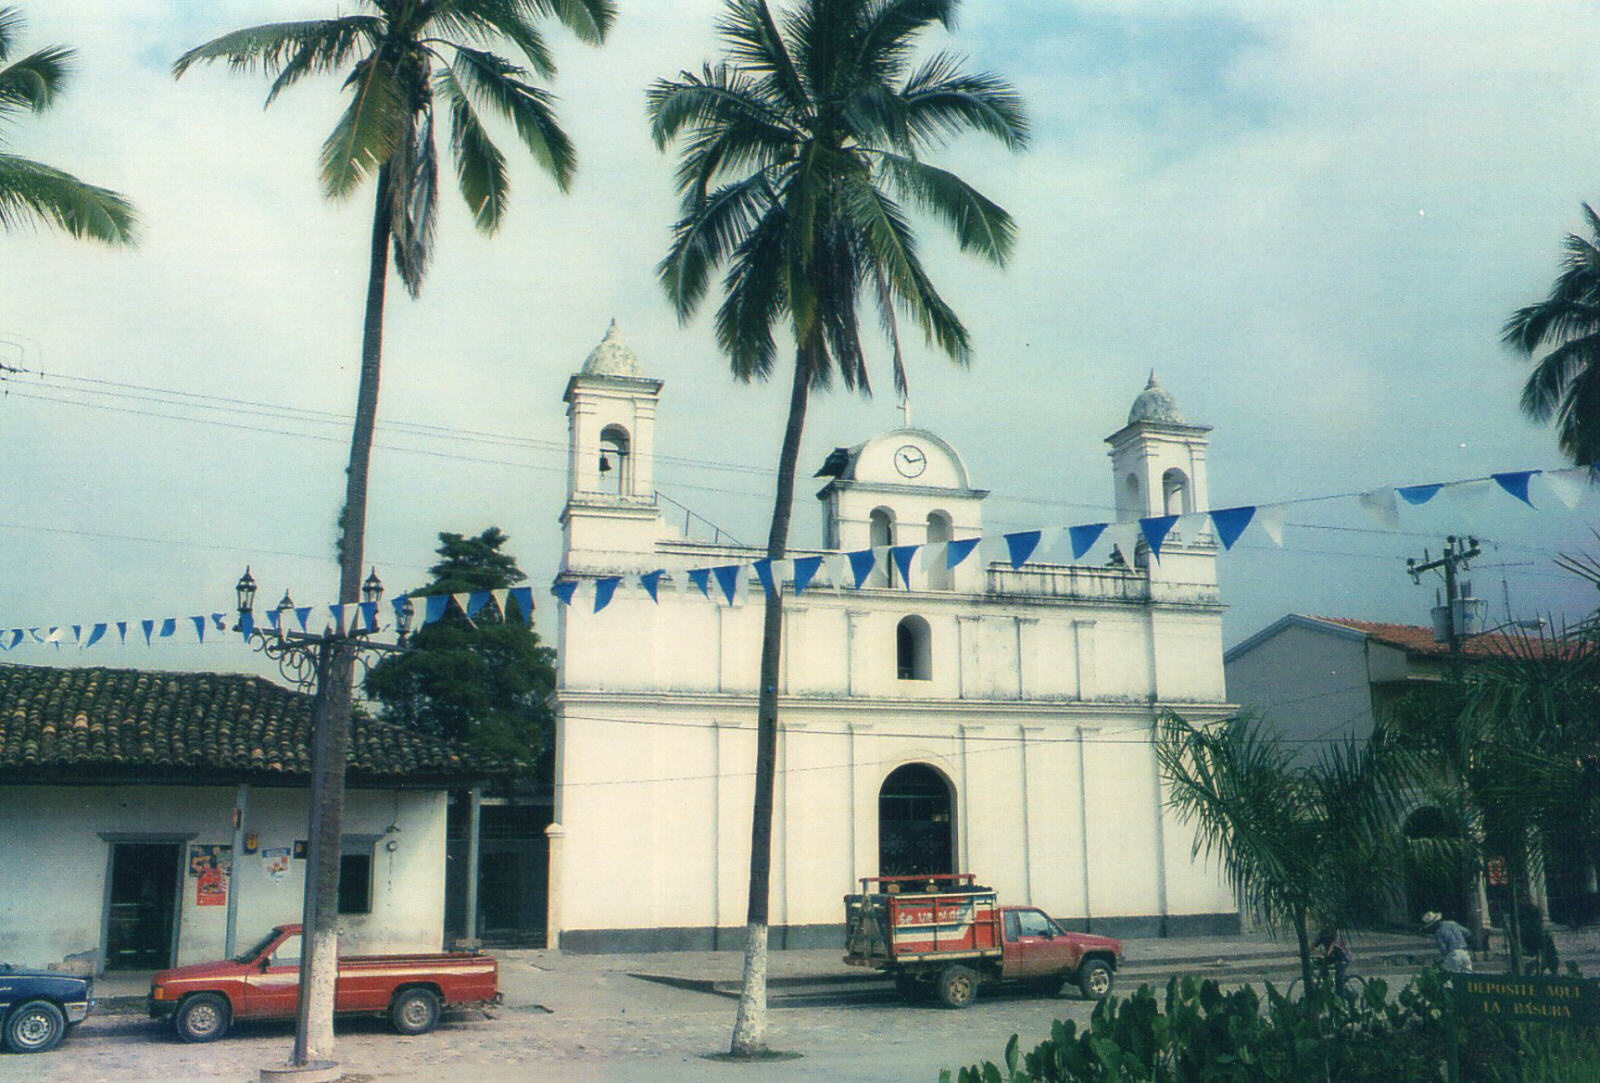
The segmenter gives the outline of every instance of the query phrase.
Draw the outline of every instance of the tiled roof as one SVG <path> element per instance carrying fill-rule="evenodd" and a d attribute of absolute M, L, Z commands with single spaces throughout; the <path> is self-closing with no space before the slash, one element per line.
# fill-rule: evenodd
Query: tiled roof
<path fill-rule="evenodd" d="M 0 781 L 25 781 L 38 777 L 97 779 L 219 779 L 296 782 L 309 776 L 312 698 L 252 675 L 0 665 Z M 435 738 L 363 716 L 358 712 L 351 725 L 349 776 L 353 783 L 468 782 L 479 773 L 461 749 Z"/>
<path fill-rule="evenodd" d="M 1435 642 L 1432 627 L 1395 624 L 1314 615 L 1310 619 L 1340 626 L 1365 634 L 1372 640 L 1402 649 L 1411 655 L 1443 658 L 1449 655 L 1449 643 Z M 1525 657 L 1556 653 L 1560 642 L 1555 640 L 1493 632 L 1462 638 L 1462 656 L 1479 658 L 1502 657 Z"/>

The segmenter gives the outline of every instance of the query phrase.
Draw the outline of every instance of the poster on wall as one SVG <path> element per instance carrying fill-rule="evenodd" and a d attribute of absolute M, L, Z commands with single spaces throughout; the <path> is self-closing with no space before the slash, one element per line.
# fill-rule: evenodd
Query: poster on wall
<path fill-rule="evenodd" d="M 195 901 L 196 906 L 226 906 L 229 881 L 231 877 L 232 857 L 232 845 L 190 845 L 189 875 L 197 879 Z"/>
<path fill-rule="evenodd" d="M 291 849 L 287 847 L 261 848 L 260 854 L 263 866 L 270 881 L 275 884 L 283 881 L 288 873 L 291 863 Z"/>

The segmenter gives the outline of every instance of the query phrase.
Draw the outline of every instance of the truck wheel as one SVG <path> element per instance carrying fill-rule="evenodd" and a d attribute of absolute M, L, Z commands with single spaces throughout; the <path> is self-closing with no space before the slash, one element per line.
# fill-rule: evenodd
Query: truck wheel
<path fill-rule="evenodd" d="M 1083 998 L 1091 1000 L 1102 1000 L 1110 993 L 1113 985 L 1113 974 L 1110 966 L 1102 960 L 1095 959 L 1084 962 L 1079 969 L 1077 983 Z"/>
<path fill-rule="evenodd" d="M 48 1052 L 60 1042 L 66 1031 L 65 1016 L 57 1005 L 48 1001 L 36 1000 L 23 1003 L 13 1009 L 6 1021 L 4 1029 L 4 1045 L 16 1054 Z"/>
<path fill-rule="evenodd" d="M 980 981 L 979 975 L 973 969 L 960 965 L 952 965 L 942 971 L 937 981 L 937 990 L 939 998 L 945 1006 L 954 1009 L 961 1009 L 970 1005 L 975 997 Z"/>
<path fill-rule="evenodd" d="M 441 1014 L 441 1003 L 438 995 L 428 988 L 411 987 L 397 993 L 391 1005 L 390 1014 L 391 1024 L 398 1033 L 406 1035 L 418 1035 L 427 1033 L 437 1027 Z"/>
<path fill-rule="evenodd" d="M 225 997 L 215 993 L 199 993 L 186 998 L 180 1005 L 173 1018 L 175 1030 L 182 1040 L 193 1043 L 203 1043 L 218 1039 L 228 1031 L 231 1020 L 231 1009 Z"/>

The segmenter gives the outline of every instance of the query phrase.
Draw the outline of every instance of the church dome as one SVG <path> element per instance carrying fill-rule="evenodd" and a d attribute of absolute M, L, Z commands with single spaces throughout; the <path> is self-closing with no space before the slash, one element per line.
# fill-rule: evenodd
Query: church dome
<path fill-rule="evenodd" d="M 1174 397 L 1159 384 L 1152 369 L 1147 386 L 1135 399 L 1129 412 L 1128 423 L 1150 422 L 1183 424 L 1185 420 Z"/>
<path fill-rule="evenodd" d="M 637 356 L 622 339 L 614 318 L 602 340 L 587 357 L 581 369 L 581 375 L 624 377 L 638 377 L 642 375 Z"/>

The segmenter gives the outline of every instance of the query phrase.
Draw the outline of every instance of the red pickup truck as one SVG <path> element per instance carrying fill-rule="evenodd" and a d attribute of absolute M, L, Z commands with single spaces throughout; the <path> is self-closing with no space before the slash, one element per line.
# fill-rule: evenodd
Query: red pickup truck
<path fill-rule="evenodd" d="M 963 1008 L 970 1004 L 983 982 L 1021 981 L 1045 995 L 1055 995 L 1069 982 L 1075 983 L 1085 998 L 1100 999 L 1108 995 L 1122 959 L 1122 944 L 1115 939 L 1066 931 L 1040 909 L 1023 906 L 1000 906 L 995 890 L 975 884 L 975 876 L 969 873 L 932 876 L 862 878 L 862 893 L 845 896 L 847 934 L 845 963 L 884 970 L 909 1000 L 935 994 L 949 1008 Z"/>
<path fill-rule="evenodd" d="M 152 1019 L 171 1019 L 179 1036 L 189 1042 L 207 1042 L 224 1036 L 234 1019 L 286 1019 L 295 1017 L 298 997 L 301 925 L 278 925 L 249 950 L 236 958 L 164 970 L 153 975 L 148 1006 Z M 479 952 L 340 957 L 334 1007 L 341 1014 L 387 1014 L 394 1028 L 403 1035 L 423 1034 L 435 1028 L 445 1007 L 482 1006 L 499 1002 L 497 960 Z"/>

